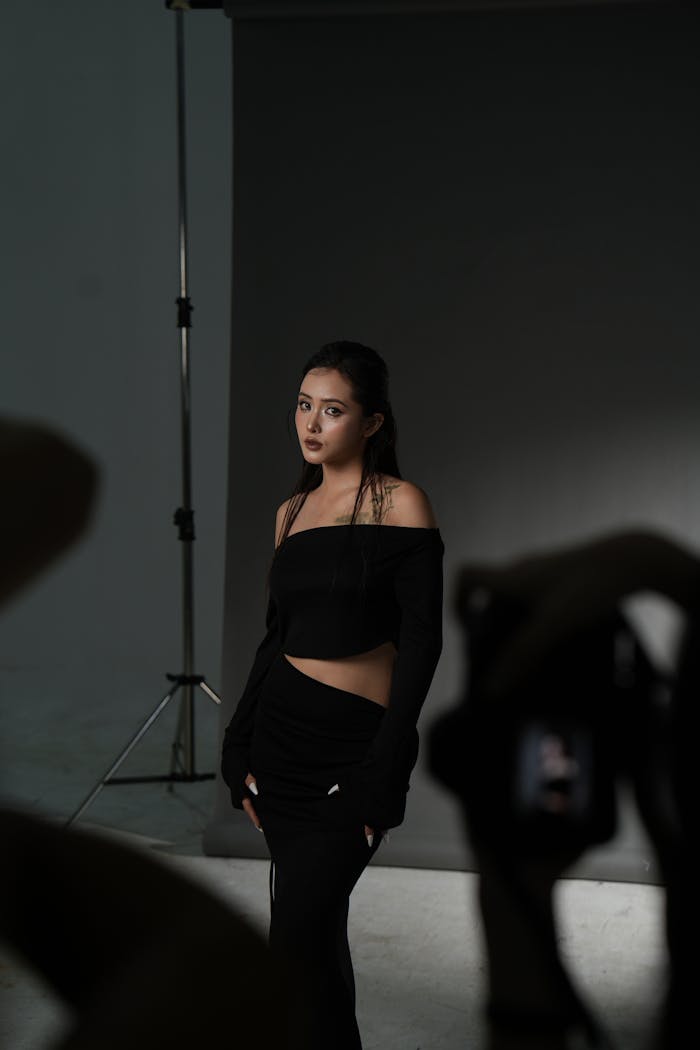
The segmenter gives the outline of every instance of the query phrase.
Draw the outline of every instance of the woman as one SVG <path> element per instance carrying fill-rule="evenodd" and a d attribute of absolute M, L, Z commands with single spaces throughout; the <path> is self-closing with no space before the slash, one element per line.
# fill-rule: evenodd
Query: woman
<path fill-rule="evenodd" d="M 278 508 L 266 632 L 223 744 L 222 772 L 234 802 L 266 836 L 274 867 L 270 946 L 292 962 L 299 985 L 293 1044 L 304 1050 L 358 1050 L 361 1045 L 354 1011 L 354 983 L 347 937 L 349 895 L 387 830 L 403 820 L 409 777 L 418 753 L 416 723 L 441 651 L 442 569 L 443 545 L 429 501 L 420 488 L 401 479 L 396 458 L 396 428 L 388 396 L 388 372 L 377 352 L 353 342 L 324 345 L 304 366 L 295 417 L 304 466 L 293 496 Z"/>

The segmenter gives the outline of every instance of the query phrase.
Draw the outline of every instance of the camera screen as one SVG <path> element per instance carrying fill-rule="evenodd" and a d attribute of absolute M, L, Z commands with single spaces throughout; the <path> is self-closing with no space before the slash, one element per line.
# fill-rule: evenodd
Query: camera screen
<path fill-rule="evenodd" d="M 524 728 L 517 747 L 515 778 L 515 810 L 522 816 L 546 814 L 568 818 L 576 823 L 588 816 L 593 803 L 592 792 L 593 744 L 591 731 L 581 726 L 571 727 L 555 726 L 542 722 L 534 722 Z"/>

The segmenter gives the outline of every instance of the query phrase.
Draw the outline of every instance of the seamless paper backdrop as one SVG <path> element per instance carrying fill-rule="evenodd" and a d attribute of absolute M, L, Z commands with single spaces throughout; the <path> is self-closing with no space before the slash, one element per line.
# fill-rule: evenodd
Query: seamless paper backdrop
<path fill-rule="evenodd" d="M 697 133 L 699 19 L 692 13 L 625 6 L 562 11 L 234 21 L 234 214 L 230 448 L 222 728 L 229 718 L 264 630 L 265 577 L 272 551 L 274 514 L 296 477 L 301 458 L 286 425 L 304 358 L 323 341 L 353 338 L 379 348 L 391 368 L 402 473 L 429 491 L 446 546 L 445 649 L 420 725 L 422 729 L 460 694 L 463 680 L 462 641 L 449 605 L 455 569 L 465 560 L 500 559 L 637 523 L 657 527 L 693 544 L 700 511 L 694 468 L 700 439 L 697 394 L 700 365 L 696 351 L 700 157 Z M 381 862 L 440 867 L 471 867 L 453 804 L 418 766 L 410 795 L 407 820 L 382 853 Z M 653 879 L 648 846 L 630 818 L 615 844 L 587 858 L 578 871 L 608 878 Z M 205 843 L 208 852 L 264 854 L 260 836 L 231 808 L 223 784 Z"/>

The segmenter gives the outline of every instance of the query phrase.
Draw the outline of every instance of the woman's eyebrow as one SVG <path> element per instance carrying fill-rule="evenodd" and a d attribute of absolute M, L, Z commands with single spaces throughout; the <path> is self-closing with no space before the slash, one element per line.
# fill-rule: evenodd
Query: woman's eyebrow
<path fill-rule="evenodd" d="M 335 402 L 340 404 L 344 407 L 348 407 L 345 402 L 340 399 L 336 398 L 321 398 L 321 403 L 331 402 Z M 313 400 L 312 396 L 307 394 L 303 391 L 300 391 L 298 396 L 303 396 L 309 400 Z"/>

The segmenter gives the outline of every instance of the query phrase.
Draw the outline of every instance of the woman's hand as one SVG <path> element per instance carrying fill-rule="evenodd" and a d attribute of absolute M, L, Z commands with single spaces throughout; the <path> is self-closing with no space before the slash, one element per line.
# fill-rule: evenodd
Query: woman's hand
<path fill-rule="evenodd" d="M 365 824 L 364 831 L 368 846 L 371 850 L 374 842 L 374 829 Z M 338 783 L 335 783 L 328 791 L 329 796 L 341 791 Z"/>
<path fill-rule="evenodd" d="M 500 652 L 497 664 L 487 671 L 484 687 L 495 698 L 503 697 L 526 684 L 546 659 L 559 645 L 613 613 L 622 599 L 639 591 L 655 591 L 666 596 L 692 615 L 700 604 L 700 557 L 659 533 L 641 529 L 609 533 L 580 544 L 524 557 L 501 566 L 467 564 L 460 569 L 455 595 L 455 610 L 461 619 L 467 618 L 471 592 L 481 589 L 519 601 L 529 608 L 529 614 Z"/>
<path fill-rule="evenodd" d="M 243 798 L 242 805 L 244 810 L 255 827 L 262 832 L 262 828 L 253 805 L 249 798 Z M 255 777 L 249 772 L 245 780 L 245 784 L 255 796 L 258 792 Z"/>

